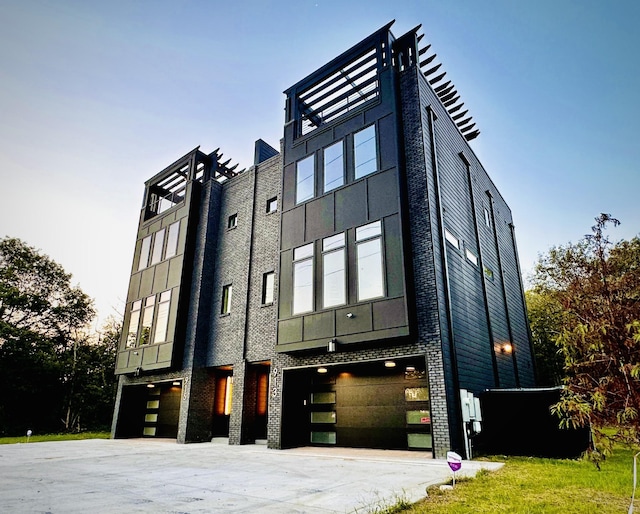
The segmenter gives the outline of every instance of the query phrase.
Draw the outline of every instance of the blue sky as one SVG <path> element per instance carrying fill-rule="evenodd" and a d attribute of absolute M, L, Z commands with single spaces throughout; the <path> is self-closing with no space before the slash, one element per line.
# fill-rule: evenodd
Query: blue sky
<path fill-rule="evenodd" d="M 101 317 L 123 312 L 144 181 L 196 146 L 208 153 L 218 147 L 242 167 L 252 164 L 254 140 L 261 138 L 277 148 L 283 131 L 284 90 L 394 18 L 396 37 L 419 24 L 481 132 L 472 147 L 512 209 L 523 271 L 529 273 L 539 253 L 584 236 L 600 212 L 609 212 L 623 221 L 611 234 L 613 239 L 631 238 L 640 232 L 639 190 L 640 59 L 635 55 L 640 46 L 640 1 L 599 1 L 431 0 L 386 2 L 357 0 L 237 1 L 143 1 L 3 0 L 0 9 L 0 236 L 13 235 L 42 250 L 73 274 L 73 282 L 95 299 Z"/>

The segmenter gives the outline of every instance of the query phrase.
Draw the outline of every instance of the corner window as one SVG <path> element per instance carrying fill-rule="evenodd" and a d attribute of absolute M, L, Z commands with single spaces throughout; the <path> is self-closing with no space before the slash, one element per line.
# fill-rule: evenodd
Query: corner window
<path fill-rule="evenodd" d="M 296 204 L 313 198 L 315 193 L 314 183 L 315 179 L 314 166 L 314 154 L 296 163 Z"/>
<path fill-rule="evenodd" d="M 323 286 L 323 307 L 327 308 L 332 306 L 341 305 L 346 303 L 346 282 L 345 259 L 345 234 L 342 233 L 323 239 L 322 246 Z"/>
<path fill-rule="evenodd" d="M 231 312 L 232 290 L 232 285 L 228 284 L 223 287 L 222 298 L 221 310 L 221 314 L 228 314 Z"/>
<path fill-rule="evenodd" d="M 274 299 L 275 276 L 274 272 L 269 272 L 264 274 L 263 273 L 262 288 L 262 304 L 264 305 L 273 303 Z"/>
<path fill-rule="evenodd" d="M 341 186 L 344 184 L 344 160 L 343 141 L 340 141 L 324 149 L 324 162 L 323 191 L 326 192 Z"/>
<path fill-rule="evenodd" d="M 169 258 L 175 256 L 177 253 L 178 239 L 179 233 L 180 221 L 177 221 L 169 226 L 166 249 L 165 250 L 165 258 Z"/>
<path fill-rule="evenodd" d="M 383 264 L 382 257 L 382 236 L 381 220 L 358 228 L 356 228 L 356 246 L 358 297 L 358 301 L 384 296 Z"/>
<path fill-rule="evenodd" d="M 377 160 L 377 151 L 375 126 L 372 125 L 354 134 L 354 150 L 355 172 L 355 178 L 357 179 L 377 171 L 378 167 Z"/>
<path fill-rule="evenodd" d="M 292 310 L 293 314 L 297 314 L 313 310 L 313 253 L 314 255 L 313 243 L 294 249 L 293 256 L 293 306 Z"/>
<path fill-rule="evenodd" d="M 445 230 L 445 239 L 456 248 L 460 250 L 460 243 L 459 239 L 446 229 Z"/>
<path fill-rule="evenodd" d="M 171 296 L 171 289 L 160 294 L 159 299 L 157 312 L 156 325 L 155 327 L 153 343 L 159 343 L 167 340 L 167 332 L 169 316 L 169 311 Z"/>
<path fill-rule="evenodd" d="M 230 229 L 237 227 L 237 217 L 238 219 L 237 212 L 236 214 L 232 214 L 232 215 L 228 217 L 227 228 Z"/>
<path fill-rule="evenodd" d="M 276 212 L 277 210 L 278 204 L 277 197 L 274 197 L 267 200 L 266 208 L 266 212 L 269 213 Z"/>

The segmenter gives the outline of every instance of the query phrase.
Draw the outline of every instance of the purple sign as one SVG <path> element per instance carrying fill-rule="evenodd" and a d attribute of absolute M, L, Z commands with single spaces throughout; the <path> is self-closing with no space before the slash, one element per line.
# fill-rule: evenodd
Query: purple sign
<path fill-rule="evenodd" d="M 459 454 L 449 451 L 451 452 L 447 452 L 447 462 L 450 468 L 454 473 L 461 469 L 462 463 L 462 458 Z"/>

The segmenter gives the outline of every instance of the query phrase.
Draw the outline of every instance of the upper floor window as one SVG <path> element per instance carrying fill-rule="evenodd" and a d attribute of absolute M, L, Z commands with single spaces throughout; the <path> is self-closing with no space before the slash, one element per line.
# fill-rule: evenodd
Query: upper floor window
<path fill-rule="evenodd" d="M 151 343 L 160 343 L 167 340 L 167 332 L 169 317 L 171 294 L 171 290 L 162 292 L 158 295 L 152 295 L 142 299 L 134 301 L 131 306 L 126 343 L 126 347 L 134 347 L 137 345 L 145 345 Z"/>
<path fill-rule="evenodd" d="M 345 258 L 345 233 L 340 233 L 333 236 L 323 239 L 322 246 L 323 286 L 323 307 L 327 308 L 332 306 L 341 305 L 346 303 L 346 281 Z"/>
<path fill-rule="evenodd" d="M 468 260 L 476 266 L 478 266 L 478 257 L 472 252 L 468 249 L 465 249 L 465 253 L 467 260 Z"/>
<path fill-rule="evenodd" d="M 326 192 L 341 186 L 344 184 L 344 145 L 342 140 L 324 149 L 324 186 L 323 190 Z"/>
<path fill-rule="evenodd" d="M 223 287 L 222 297 L 221 310 L 221 314 L 228 314 L 231 312 L 232 290 L 232 285 L 228 284 Z"/>
<path fill-rule="evenodd" d="M 458 238 L 446 229 L 445 230 L 445 239 L 456 248 L 460 250 L 460 242 Z"/>
<path fill-rule="evenodd" d="M 382 250 L 382 228 L 381 221 L 377 221 L 367 225 L 356 228 L 356 249 L 357 271 L 358 301 L 384 296 L 384 280 Z"/>
<path fill-rule="evenodd" d="M 180 224 L 180 221 L 177 221 L 169 226 L 166 249 L 165 250 L 165 259 L 175 256 L 177 253 L 178 240 Z"/>
<path fill-rule="evenodd" d="M 314 292 L 313 281 L 313 257 L 314 253 L 313 242 L 304 246 L 294 249 L 293 256 L 293 305 L 292 310 L 294 314 L 306 312 L 313 310 L 313 296 Z"/>
<path fill-rule="evenodd" d="M 354 134 L 354 152 L 355 174 L 356 179 L 363 177 L 378 170 L 377 157 L 376 132 L 375 125 L 372 125 Z"/>
<path fill-rule="evenodd" d="M 484 218 L 485 224 L 487 227 L 491 227 L 491 219 L 489 211 L 485 206 L 484 211 Z"/>
<path fill-rule="evenodd" d="M 138 271 L 139 271 L 145 268 L 149 265 L 149 259 L 152 239 L 152 234 L 142 239 L 140 255 L 138 266 Z"/>
<path fill-rule="evenodd" d="M 228 217 L 227 228 L 230 229 L 237 227 L 238 218 L 237 213 L 235 214 L 233 214 Z"/>
<path fill-rule="evenodd" d="M 270 272 L 263 274 L 262 289 L 262 304 L 264 305 L 273 303 L 274 299 L 275 280 L 275 276 L 274 272 Z"/>
<path fill-rule="evenodd" d="M 314 154 L 296 163 L 296 203 L 300 203 L 305 201 L 314 197 L 315 193 L 314 182 L 315 182 L 314 161 Z"/>
<path fill-rule="evenodd" d="M 151 256 L 150 265 L 154 265 L 162 260 L 162 255 L 164 244 L 165 229 L 163 228 L 155 233 L 153 247 Z"/>
<path fill-rule="evenodd" d="M 278 201 L 277 197 L 274 197 L 267 200 L 266 208 L 266 212 L 269 213 L 276 212 L 278 207 Z"/>

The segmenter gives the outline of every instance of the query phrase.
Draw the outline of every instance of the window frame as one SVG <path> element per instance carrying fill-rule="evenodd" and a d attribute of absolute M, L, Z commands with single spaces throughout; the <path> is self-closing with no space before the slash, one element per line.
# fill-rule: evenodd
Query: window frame
<path fill-rule="evenodd" d="M 278 208 L 278 198 L 276 195 L 275 197 L 269 198 L 266 203 L 266 213 L 269 214 L 276 212 L 277 212 Z M 274 208 L 272 206 L 275 204 Z"/>
<path fill-rule="evenodd" d="M 315 198 L 316 194 L 315 181 L 316 174 L 315 169 L 315 154 L 310 155 L 297 161 L 295 166 L 296 170 L 296 174 L 295 205 L 300 204 L 311 199 Z M 305 196 L 300 196 L 301 189 L 300 185 L 310 179 L 311 179 L 311 191 Z M 309 172 L 311 173 L 306 175 L 301 179 L 301 170 L 304 171 L 303 166 L 310 165 Z"/>
<path fill-rule="evenodd" d="M 356 268 L 356 291 L 357 301 L 359 302 L 381 298 L 386 296 L 386 276 L 384 254 L 383 223 L 381 219 L 356 228 L 356 235 L 355 240 L 356 254 L 355 258 Z M 361 264 L 366 256 L 360 254 L 361 249 L 374 242 L 378 243 L 379 247 L 379 256 L 380 285 L 379 288 L 380 294 L 362 296 L 361 292 L 364 288 L 364 284 L 361 280 L 365 275 L 369 276 L 369 273 L 362 273 Z M 368 235 L 365 231 L 369 230 L 376 225 L 378 225 L 378 231 Z M 365 234 L 358 234 L 359 230 Z M 367 272 L 372 271 L 367 268 Z"/>
<path fill-rule="evenodd" d="M 315 268 L 314 263 L 315 250 L 313 242 L 293 249 L 292 274 L 292 297 L 291 307 L 293 316 L 314 311 L 315 298 L 314 275 Z M 296 298 L 301 298 L 295 293 L 301 289 L 297 289 L 297 269 L 303 269 L 302 266 L 306 266 L 309 262 L 310 270 L 305 272 L 305 276 L 310 279 L 310 290 L 303 299 L 302 310 L 296 310 Z M 300 251 L 300 255 L 296 257 L 296 251 Z M 309 308 L 305 307 L 309 304 Z M 302 287 L 307 287 L 303 285 Z"/>
<path fill-rule="evenodd" d="M 275 298 L 275 271 L 268 271 L 270 272 L 263 273 L 262 286 L 261 301 L 261 305 L 273 305 Z M 269 281 L 271 283 L 269 286 Z M 268 294 L 270 290 L 270 295 Z"/>
<path fill-rule="evenodd" d="M 238 224 L 238 213 L 234 213 L 234 214 L 229 215 L 227 219 L 227 230 L 231 230 L 236 228 Z"/>
<path fill-rule="evenodd" d="M 345 231 L 322 239 L 322 305 L 324 309 L 331 308 L 347 304 L 347 269 L 346 236 Z M 341 254 L 341 268 L 331 273 L 342 273 L 341 292 L 341 301 L 334 303 L 328 303 L 328 299 L 327 294 L 329 290 L 327 276 L 327 260 L 336 255 Z M 341 241 L 336 243 L 338 236 L 341 236 Z"/>
<path fill-rule="evenodd" d="M 323 149 L 323 193 L 326 193 L 345 185 L 345 147 L 344 140 L 342 139 L 333 143 Z M 340 162 L 340 171 L 341 169 L 340 178 L 340 183 L 332 186 L 328 188 L 327 177 L 328 165 L 335 163 L 339 158 Z M 339 156 L 335 157 L 329 162 L 327 160 L 327 152 L 337 147 L 339 144 L 341 150 Z M 332 183 L 337 181 L 339 179 L 335 178 Z"/>
<path fill-rule="evenodd" d="M 378 142 L 377 129 L 375 123 L 353 133 L 353 163 L 354 179 L 356 180 L 372 174 L 379 171 Z M 373 130 L 373 137 L 370 137 L 364 141 L 358 142 L 358 136 L 370 130 Z M 371 158 L 363 145 L 373 140 L 373 155 Z M 366 167 L 363 173 L 358 173 L 358 168 L 362 168 L 372 161 L 374 161 L 374 169 L 370 170 Z M 359 147 L 362 150 L 359 152 Z"/>
<path fill-rule="evenodd" d="M 228 284 L 224 285 L 222 289 L 221 302 L 220 314 L 224 316 L 231 314 L 232 300 L 233 293 L 233 289 L 232 282 Z"/>

